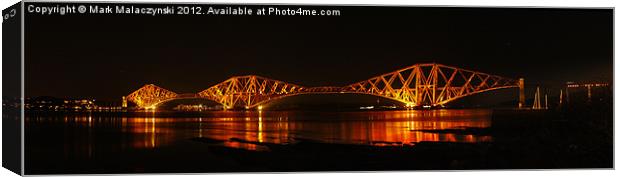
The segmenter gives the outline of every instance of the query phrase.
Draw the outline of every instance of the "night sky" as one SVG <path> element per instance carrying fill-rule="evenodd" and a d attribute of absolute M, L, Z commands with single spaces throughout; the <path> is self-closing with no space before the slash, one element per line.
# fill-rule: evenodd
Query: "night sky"
<path fill-rule="evenodd" d="M 146 84 L 154 84 L 178 93 L 196 93 L 235 75 L 254 74 L 306 86 L 342 86 L 418 63 L 434 62 L 512 78 L 525 77 L 527 86 L 539 85 L 558 91 L 566 81 L 597 81 L 612 82 L 613 73 L 613 9 L 535 9 L 403 7 L 349 7 L 333 6 L 319 8 L 340 9 L 343 16 L 284 17 L 266 16 L 142 16 L 87 15 L 47 16 L 26 14 L 26 96 L 85 97 L 115 101 Z"/>

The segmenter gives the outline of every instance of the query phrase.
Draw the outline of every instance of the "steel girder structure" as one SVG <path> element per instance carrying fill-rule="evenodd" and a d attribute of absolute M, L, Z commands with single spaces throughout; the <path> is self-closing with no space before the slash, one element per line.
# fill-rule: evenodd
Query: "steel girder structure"
<path fill-rule="evenodd" d="M 178 94 L 174 92 L 167 90 L 152 84 L 148 84 L 135 91 L 127 96 L 126 99 L 136 104 L 138 107 L 148 109 L 153 109 L 159 104 L 166 101 L 177 98 Z"/>
<path fill-rule="evenodd" d="M 518 81 L 502 77 L 469 70 L 433 63 L 431 64 L 418 64 L 353 84 L 344 87 L 342 92 L 349 93 L 360 93 L 374 95 L 399 101 L 405 103 L 408 107 L 426 106 L 439 106 L 463 97 L 478 93 L 484 92 L 497 89 L 519 87 Z"/>
<path fill-rule="evenodd" d="M 256 107 L 260 103 L 276 98 L 289 95 L 297 94 L 304 91 L 305 88 L 301 86 L 280 81 L 253 75 L 246 76 L 239 76 L 233 77 L 225 81 L 198 93 L 198 97 L 209 99 L 218 102 L 228 109 L 241 106 L 241 107 L 250 108 Z"/>
<path fill-rule="evenodd" d="M 429 64 L 418 64 L 342 87 L 306 87 L 254 75 L 232 77 L 196 94 L 180 95 L 151 84 L 143 87 L 127 96 L 127 100 L 134 102 L 141 108 L 153 108 L 163 102 L 173 99 L 194 97 L 208 99 L 220 103 L 227 109 L 236 107 L 253 108 L 272 100 L 294 95 L 305 94 L 342 93 L 369 94 L 402 102 L 408 107 L 429 106 L 439 106 L 463 97 L 479 93 L 498 89 L 520 87 L 519 82 L 516 80 L 440 64 L 431 63 Z"/>

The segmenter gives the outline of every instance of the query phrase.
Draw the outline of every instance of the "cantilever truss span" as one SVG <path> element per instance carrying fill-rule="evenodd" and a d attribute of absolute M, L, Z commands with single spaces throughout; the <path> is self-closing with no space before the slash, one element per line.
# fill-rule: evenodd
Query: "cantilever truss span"
<path fill-rule="evenodd" d="M 304 91 L 306 89 L 301 86 L 284 82 L 253 75 L 243 76 L 233 77 L 225 81 L 198 93 L 198 97 L 206 98 L 218 102 L 227 108 L 231 108 L 235 106 L 243 106 L 247 108 L 253 107 L 258 103 L 266 101 L 277 97 L 297 94 Z"/>
<path fill-rule="evenodd" d="M 440 64 L 431 63 L 429 64 L 418 64 L 342 87 L 307 87 L 253 75 L 232 77 L 196 94 L 178 94 L 153 85 L 146 85 L 127 96 L 127 100 L 134 102 L 139 108 L 155 108 L 158 104 L 171 100 L 185 98 L 204 98 L 220 103 L 226 108 L 242 107 L 247 109 L 256 107 L 272 100 L 295 95 L 306 94 L 351 93 L 373 95 L 399 101 L 410 107 L 443 105 L 460 98 L 474 94 L 499 89 L 524 87 L 516 80 L 502 77 Z"/>
<path fill-rule="evenodd" d="M 136 104 L 138 107 L 150 109 L 155 108 L 158 104 L 178 97 L 178 94 L 168 90 L 164 89 L 153 84 L 148 84 L 135 91 L 127 96 L 126 99 Z"/>

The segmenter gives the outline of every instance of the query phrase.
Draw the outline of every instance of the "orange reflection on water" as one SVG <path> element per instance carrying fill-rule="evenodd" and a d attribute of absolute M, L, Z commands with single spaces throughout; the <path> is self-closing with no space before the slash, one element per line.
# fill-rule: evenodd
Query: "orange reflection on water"
<path fill-rule="evenodd" d="M 58 118 L 43 118 L 39 117 L 26 119 L 27 126 L 49 123 L 58 123 L 78 134 L 84 134 L 83 140 L 75 140 L 76 146 L 88 147 L 87 154 L 91 153 L 92 144 L 103 140 L 96 138 L 105 136 L 91 136 L 94 129 L 98 132 L 120 132 L 117 139 L 105 141 L 111 141 L 122 148 L 156 148 L 190 140 L 196 137 L 206 138 L 224 141 L 222 145 L 230 147 L 254 150 L 266 150 L 265 143 L 281 144 L 292 143 L 305 139 L 329 143 L 360 144 L 379 146 L 397 146 L 425 141 L 460 142 L 480 142 L 493 141 L 491 136 L 464 135 L 448 133 L 434 133 L 420 130 L 428 130 L 461 129 L 467 127 L 483 128 L 491 126 L 491 110 L 404 110 L 400 111 L 331 112 L 268 111 L 226 111 L 203 113 L 191 118 L 179 117 L 158 118 L 156 114 L 140 117 L 124 117 L 66 116 Z"/>
<path fill-rule="evenodd" d="M 445 133 L 431 133 L 418 130 L 430 130 L 461 129 L 467 127 L 485 128 L 490 126 L 490 111 L 482 110 L 433 110 L 429 111 L 392 111 L 370 112 L 326 113 L 319 118 L 299 118 L 295 113 L 287 112 L 260 112 L 256 115 L 251 115 L 250 117 L 238 118 L 233 117 L 212 119 L 202 130 L 202 136 L 220 140 L 240 139 L 251 143 L 228 142 L 224 145 L 237 148 L 256 149 L 256 144 L 265 143 L 272 143 L 279 144 L 292 142 L 298 138 L 309 139 L 332 143 L 357 144 L 365 144 L 381 146 L 386 145 L 393 145 L 412 144 L 423 141 L 464 142 L 483 142 L 492 140 L 491 136 L 460 135 Z M 297 117 L 289 120 L 289 117 Z"/>
<path fill-rule="evenodd" d="M 163 119 L 149 118 L 133 118 L 128 121 L 124 121 L 130 123 L 132 129 L 124 129 L 129 131 L 131 133 L 143 134 L 143 137 L 139 138 L 136 135 L 136 141 L 132 145 L 132 147 L 137 148 L 155 148 L 157 145 L 157 138 L 158 131 L 163 131 L 157 127 L 157 122 Z"/>
<path fill-rule="evenodd" d="M 161 145 L 166 145 L 175 139 L 176 135 L 175 134 L 179 132 L 183 132 L 174 127 L 175 124 L 192 124 L 196 123 L 199 126 L 201 118 L 157 118 L 153 117 L 147 118 L 141 117 L 139 118 L 123 118 L 122 132 L 129 133 L 136 135 L 137 136 L 131 136 L 132 140 L 131 147 L 136 148 L 155 148 Z"/>
<path fill-rule="evenodd" d="M 225 141 L 224 145 L 230 147 L 247 149 L 252 150 L 265 150 L 267 149 L 259 144 L 264 143 L 273 143 L 278 144 L 287 143 L 289 140 L 289 136 L 291 133 L 288 128 L 289 122 L 281 117 L 263 117 L 265 113 L 262 111 L 258 111 L 250 114 L 244 114 L 248 117 L 238 118 L 230 117 L 209 119 L 205 125 L 206 126 L 201 126 L 200 136 Z M 231 140 L 241 140 L 244 142 L 234 141 L 228 141 Z"/>

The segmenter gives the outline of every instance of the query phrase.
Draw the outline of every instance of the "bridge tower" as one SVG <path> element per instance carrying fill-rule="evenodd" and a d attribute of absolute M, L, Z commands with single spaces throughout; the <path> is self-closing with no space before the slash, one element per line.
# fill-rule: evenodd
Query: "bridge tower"
<path fill-rule="evenodd" d="M 518 83 L 519 89 L 519 102 L 518 104 L 519 108 L 524 108 L 525 106 L 525 101 L 524 84 L 524 78 L 520 78 Z"/>
<path fill-rule="evenodd" d="M 538 86 L 536 89 L 536 92 L 534 98 L 534 102 L 532 108 L 533 109 L 543 109 L 541 104 L 540 95 L 540 90 Z"/>
<path fill-rule="evenodd" d="M 127 100 L 125 96 L 123 96 L 122 99 L 122 108 L 127 108 Z"/>
<path fill-rule="evenodd" d="M 563 102 L 563 89 L 560 89 L 559 101 L 559 105 L 557 106 L 561 107 Z"/>

